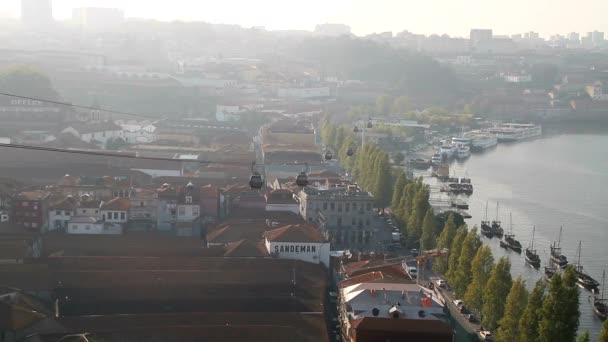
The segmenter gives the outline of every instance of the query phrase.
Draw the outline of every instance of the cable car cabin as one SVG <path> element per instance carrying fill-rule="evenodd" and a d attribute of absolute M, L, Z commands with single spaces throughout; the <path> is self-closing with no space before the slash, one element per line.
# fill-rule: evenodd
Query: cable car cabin
<path fill-rule="evenodd" d="M 372 122 L 368 122 L 367 124 L 367 128 L 372 128 L 373 126 Z"/>
<path fill-rule="evenodd" d="M 308 184 L 308 180 L 306 172 L 302 172 L 300 173 L 299 173 L 296 179 L 296 184 L 301 187 L 306 187 Z"/>
<path fill-rule="evenodd" d="M 353 132 L 358 133 L 359 131 L 358 127 L 356 125 L 353 130 Z"/>
<path fill-rule="evenodd" d="M 352 147 L 348 147 L 350 148 L 347 151 L 347 156 L 353 156 L 354 154 L 354 149 Z"/>
<path fill-rule="evenodd" d="M 261 189 L 264 183 L 262 177 L 259 173 L 255 172 L 251 176 L 249 184 L 250 185 L 250 189 Z"/>
<path fill-rule="evenodd" d="M 333 153 L 332 155 L 331 151 L 327 151 L 325 154 L 325 160 L 331 160 L 333 157 Z"/>

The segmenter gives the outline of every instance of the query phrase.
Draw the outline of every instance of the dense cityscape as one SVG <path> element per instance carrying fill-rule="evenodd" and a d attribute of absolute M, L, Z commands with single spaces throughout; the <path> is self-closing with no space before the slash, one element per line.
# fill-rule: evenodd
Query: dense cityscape
<path fill-rule="evenodd" d="M 21 18 L 0 18 L 0 342 L 119 341 L 458 341 L 543 342 L 608 341 L 608 298 L 604 293 L 606 258 L 605 190 L 608 161 L 603 149 L 608 112 L 608 40 L 598 31 L 541 36 L 535 32 L 501 35 L 489 28 L 471 28 L 469 38 L 418 34 L 407 31 L 354 35 L 347 24 L 321 23 L 312 30 L 268 30 L 264 27 L 130 18 L 121 8 L 78 7 L 69 19 L 55 20 L 52 0 L 21 0 Z M 589 192 L 582 199 L 572 198 L 584 188 Z"/>

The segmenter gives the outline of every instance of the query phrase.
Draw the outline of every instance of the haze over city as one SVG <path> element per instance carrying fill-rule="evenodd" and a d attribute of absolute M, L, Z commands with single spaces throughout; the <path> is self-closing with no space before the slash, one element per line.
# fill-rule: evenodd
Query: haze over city
<path fill-rule="evenodd" d="M 488 1 L 484 0 L 438 0 L 426 1 L 404 0 L 380 0 L 376 1 L 354 0 L 312 0 L 304 2 L 277 0 L 230 0 L 215 2 L 187 0 L 161 1 L 119 0 L 63 0 L 54 2 L 54 17 L 59 20 L 70 18 L 73 8 L 94 6 L 122 8 L 127 17 L 156 19 L 165 21 L 180 20 L 243 25 L 247 27 L 260 26 L 275 30 L 281 29 L 313 30 L 316 24 L 328 22 L 350 25 L 354 34 L 360 35 L 390 31 L 395 33 L 405 30 L 421 34 L 444 34 L 466 37 L 472 27 L 493 28 L 495 33 L 508 35 L 530 31 L 538 32 L 543 36 L 573 32 L 608 31 L 608 22 L 604 19 L 608 9 L 608 1 L 598 0 L 565 1 L 537 0 Z M 3 0 L 0 4 L 0 12 L 17 18 L 20 13 L 20 0 Z"/>
<path fill-rule="evenodd" d="M 608 267 L 608 77 L 607 0 L 567 2 L 540 0 L 309 0 L 138 1 L 132 0 L 0 0 L 0 342 L 269 342 L 359 342 L 392 341 L 457 342 L 608 342 L 608 298 L 605 286 Z"/>

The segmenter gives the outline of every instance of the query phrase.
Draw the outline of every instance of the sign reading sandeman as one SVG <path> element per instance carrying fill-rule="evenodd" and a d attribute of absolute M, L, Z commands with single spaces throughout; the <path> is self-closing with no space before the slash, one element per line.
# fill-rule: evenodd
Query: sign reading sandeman
<path fill-rule="evenodd" d="M 274 248 L 276 253 L 296 253 L 300 254 L 309 253 L 316 253 L 317 249 L 317 246 L 313 245 L 275 245 Z"/>

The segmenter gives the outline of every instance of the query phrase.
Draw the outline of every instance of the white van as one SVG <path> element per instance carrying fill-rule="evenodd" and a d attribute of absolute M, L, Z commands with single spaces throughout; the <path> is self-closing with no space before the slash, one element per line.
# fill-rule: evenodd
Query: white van
<path fill-rule="evenodd" d="M 416 278 L 417 276 L 417 267 L 415 266 L 407 266 L 407 273 L 409 274 L 411 278 Z"/>

